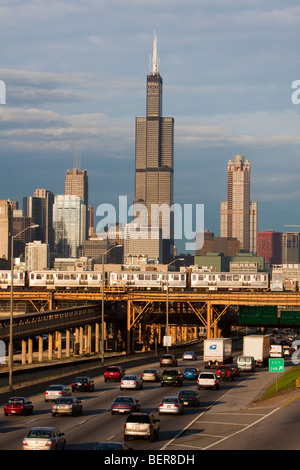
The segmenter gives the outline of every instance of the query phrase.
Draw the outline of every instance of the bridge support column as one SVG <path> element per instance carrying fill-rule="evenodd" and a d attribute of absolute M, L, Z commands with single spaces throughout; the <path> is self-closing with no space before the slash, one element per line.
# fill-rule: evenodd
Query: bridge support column
<path fill-rule="evenodd" d="M 97 321 L 95 324 L 95 352 L 98 353 L 99 353 L 100 347 L 99 349 L 100 341 L 100 325 Z"/>
<path fill-rule="evenodd" d="M 48 335 L 48 359 L 51 360 L 53 359 L 53 335 L 54 334 L 50 333 Z"/>
<path fill-rule="evenodd" d="M 66 347 L 65 351 L 66 353 L 66 357 L 70 357 L 70 331 L 68 328 L 66 331 Z"/>
<path fill-rule="evenodd" d="M 28 338 L 28 361 L 27 359 L 28 364 L 31 364 L 33 360 L 33 342 L 31 338 Z"/>
<path fill-rule="evenodd" d="M 91 325 L 89 325 L 91 324 L 87 325 L 87 340 L 86 351 L 87 353 L 91 353 L 92 352 L 91 349 Z"/>
<path fill-rule="evenodd" d="M 127 354 L 130 354 L 131 350 L 131 333 L 130 329 L 131 317 L 131 302 L 129 299 L 127 302 L 127 331 L 126 350 Z"/>
<path fill-rule="evenodd" d="M 212 337 L 211 326 L 211 320 L 212 310 L 211 303 L 209 300 L 207 303 L 207 339 L 210 339 Z"/>
<path fill-rule="evenodd" d="M 41 336 L 39 336 L 38 341 L 38 361 L 41 362 L 42 362 L 43 358 L 43 337 Z"/>
<path fill-rule="evenodd" d="M 84 327 L 80 326 L 79 331 L 79 354 L 82 355 L 83 353 L 83 328 Z"/>
<path fill-rule="evenodd" d="M 61 359 L 62 355 L 62 335 L 60 331 L 58 331 L 57 334 L 57 358 L 60 359 Z"/>
<path fill-rule="evenodd" d="M 22 339 L 21 345 L 22 355 L 22 364 L 26 364 L 27 345 L 27 343 L 25 339 Z"/>

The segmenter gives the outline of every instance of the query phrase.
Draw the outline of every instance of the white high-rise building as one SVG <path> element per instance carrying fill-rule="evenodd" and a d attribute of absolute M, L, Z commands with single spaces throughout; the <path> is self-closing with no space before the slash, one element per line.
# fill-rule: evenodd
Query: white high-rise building
<path fill-rule="evenodd" d="M 25 251 L 25 258 L 26 268 L 28 271 L 39 270 L 44 270 L 50 268 L 50 256 L 49 245 L 40 241 L 35 241 L 26 244 Z"/>
<path fill-rule="evenodd" d="M 67 257 L 76 258 L 81 256 L 83 242 L 86 238 L 86 207 L 82 198 L 78 196 L 70 195 L 57 195 L 55 198 L 53 208 L 53 227 L 55 235 L 55 250 L 58 257 Z"/>

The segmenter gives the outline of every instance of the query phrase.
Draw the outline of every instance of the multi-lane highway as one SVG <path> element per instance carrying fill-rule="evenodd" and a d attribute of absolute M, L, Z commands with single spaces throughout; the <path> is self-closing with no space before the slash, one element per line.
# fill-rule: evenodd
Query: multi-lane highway
<path fill-rule="evenodd" d="M 128 445 L 135 450 L 178 451 L 189 451 L 223 449 L 300 449 L 300 440 L 294 437 L 300 435 L 300 419 L 298 419 L 299 398 L 295 395 L 269 402 L 264 405 L 254 405 L 255 401 L 263 389 L 276 378 L 265 368 L 252 373 L 244 373 L 232 382 L 220 382 L 220 390 L 199 390 L 200 408 L 185 409 L 182 416 L 156 415 L 160 420 L 160 431 L 158 440 L 152 442 L 135 439 L 129 441 Z M 34 405 L 34 414 L 26 416 L 4 416 L 2 400 L 0 411 L 0 450 L 22 450 L 22 441 L 27 431 L 34 426 L 56 426 L 60 431 L 65 433 L 67 443 L 66 450 L 91 450 L 101 441 L 124 441 L 123 434 L 126 415 L 111 415 L 110 408 L 113 399 L 119 395 L 135 395 L 140 401 L 142 411 L 157 411 L 161 397 L 176 394 L 183 388 L 198 389 L 195 381 L 185 381 L 182 388 L 172 387 L 161 387 L 160 383 L 145 382 L 142 390 L 121 390 L 117 382 L 104 382 L 103 375 L 95 378 L 95 390 L 91 392 L 79 392 L 71 394 L 81 399 L 83 406 L 83 414 L 77 417 L 61 416 L 51 417 L 51 402 L 44 402 L 44 387 L 41 387 L 40 393 L 29 396 Z M 127 367 L 126 372 L 140 375 L 143 369 L 152 366 L 160 370 L 158 362 L 144 366 Z M 183 371 L 185 367 L 195 363 L 179 359 L 179 368 Z M 203 362 L 199 360 L 195 362 L 198 368 L 203 370 Z M 57 380 L 56 383 L 67 383 L 62 380 Z M 284 433 L 276 430 L 284 428 Z M 286 368 L 289 363 L 286 359 Z"/>

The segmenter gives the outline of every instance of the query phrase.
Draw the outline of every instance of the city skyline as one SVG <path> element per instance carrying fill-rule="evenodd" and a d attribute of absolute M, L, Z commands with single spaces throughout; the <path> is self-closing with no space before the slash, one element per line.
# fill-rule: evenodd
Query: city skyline
<path fill-rule="evenodd" d="M 300 107 L 292 103 L 292 83 L 299 78 L 297 45 L 300 9 L 296 1 L 279 2 L 251 1 L 240 2 L 229 0 L 224 3 L 189 0 L 182 5 L 180 1 L 168 2 L 126 2 L 112 1 L 107 5 L 93 2 L 51 3 L 44 1 L 37 4 L 31 0 L 25 3 L 13 1 L 2 7 L 0 22 L 0 38 L 3 48 L 0 77 L 6 84 L 6 104 L 0 106 L 1 148 L 2 173 L 0 198 L 22 201 L 23 197 L 32 196 L 36 188 L 43 187 L 56 194 L 63 194 L 65 172 L 72 164 L 75 151 L 81 151 L 82 168 L 88 169 L 90 191 L 89 199 L 94 208 L 103 203 L 117 204 L 119 195 L 127 195 L 130 204 L 134 199 L 134 118 L 145 113 L 145 76 L 148 72 L 154 29 L 158 36 L 162 74 L 164 78 L 164 108 L 175 120 L 174 153 L 174 203 L 204 203 L 205 228 L 219 235 L 220 202 L 226 198 L 226 163 L 236 154 L 243 154 L 251 163 L 251 198 L 258 202 L 258 230 L 291 231 L 284 224 L 300 224 L 298 176 L 300 169 L 298 128 Z M 14 32 L 16 27 L 22 40 L 16 39 Z"/>

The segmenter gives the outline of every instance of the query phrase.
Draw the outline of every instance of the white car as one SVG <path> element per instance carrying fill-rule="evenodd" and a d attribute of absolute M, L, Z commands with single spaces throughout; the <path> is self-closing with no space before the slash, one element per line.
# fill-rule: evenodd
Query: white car
<path fill-rule="evenodd" d="M 155 369 L 145 369 L 144 371 L 143 369 L 142 375 L 141 377 L 143 381 L 153 381 L 157 382 L 160 381 L 161 376 L 159 372 Z"/>
<path fill-rule="evenodd" d="M 197 360 L 197 354 L 193 351 L 186 351 L 188 352 L 184 352 L 183 356 L 183 360 Z"/>
<path fill-rule="evenodd" d="M 211 388 L 215 390 L 219 389 L 219 379 L 214 372 L 200 372 L 200 373 L 197 380 L 198 388 L 198 389 L 203 388 Z"/>
<path fill-rule="evenodd" d="M 63 396 L 70 396 L 71 394 L 71 390 L 69 389 L 64 385 L 59 384 L 56 384 L 48 386 L 45 392 L 44 397 L 45 402 L 50 401 L 52 401 Z"/>
<path fill-rule="evenodd" d="M 64 433 L 61 433 L 57 428 L 51 427 L 32 427 L 27 433 L 23 441 L 23 450 L 63 450 L 66 444 L 66 441 Z"/>
<path fill-rule="evenodd" d="M 143 387 L 143 381 L 136 375 L 126 375 L 121 379 L 120 384 L 120 389 L 142 389 Z"/>
<path fill-rule="evenodd" d="M 162 398 L 160 403 L 158 409 L 159 414 L 182 414 L 183 412 L 183 403 L 178 397 L 174 396 L 167 396 Z"/>

